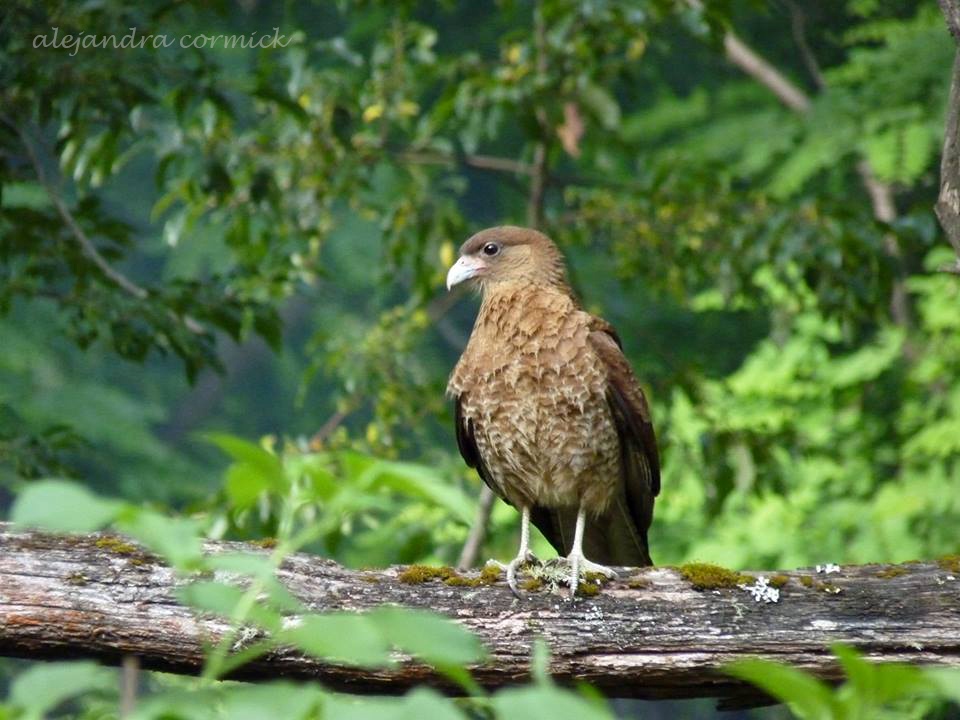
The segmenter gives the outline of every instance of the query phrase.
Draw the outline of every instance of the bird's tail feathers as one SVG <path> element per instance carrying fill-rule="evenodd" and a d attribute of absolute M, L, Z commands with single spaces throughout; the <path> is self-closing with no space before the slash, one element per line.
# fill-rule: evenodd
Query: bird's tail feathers
<path fill-rule="evenodd" d="M 652 565 L 647 543 L 646 533 L 637 527 L 627 505 L 626 497 L 618 497 L 604 513 L 596 518 L 588 517 L 584 531 L 583 548 L 584 555 L 590 560 L 603 565 L 643 567 Z M 552 509 L 534 508 L 531 519 L 559 553 L 565 556 L 572 550 L 577 513 L 575 508 Z"/>

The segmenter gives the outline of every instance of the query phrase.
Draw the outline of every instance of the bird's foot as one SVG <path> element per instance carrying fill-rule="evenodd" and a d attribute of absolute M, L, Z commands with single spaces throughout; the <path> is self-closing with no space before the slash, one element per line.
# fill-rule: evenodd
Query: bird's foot
<path fill-rule="evenodd" d="M 575 598 L 581 579 L 587 579 L 591 576 L 601 575 L 609 580 L 618 579 L 618 574 L 611 568 L 589 561 L 582 553 L 572 552 L 565 558 L 557 558 L 556 562 L 569 568 L 569 573 L 567 577 L 567 583 L 570 589 L 570 599 Z"/>
<path fill-rule="evenodd" d="M 497 567 L 506 573 L 507 581 L 508 585 L 515 596 L 520 599 L 520 593 L 517 584 L 517 571 L 526 565 L 531 564 L 541 565 L 540 561 L 533 553 L 528 550 L 519 554 L 512 560 L 508 563 L 503 563 L 493 559 L 489 560 L 487 564 L 491 564 Z"/>

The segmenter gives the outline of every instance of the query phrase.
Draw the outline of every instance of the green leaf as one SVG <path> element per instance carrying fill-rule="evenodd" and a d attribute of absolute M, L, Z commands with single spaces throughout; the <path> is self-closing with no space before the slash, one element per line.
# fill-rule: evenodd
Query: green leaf
<path fill-rule="evenodd" d="M 834 134 L 811 134 L 801 144 L 779 167 L 770 181 L 769 190 L 777 198 L 784 199 L 800 190 L 802 186 L 818 172 L 835 164 L 843 153 L 844 148 L 840 145 L 839 140 Z"/>
<path fill-rule="evenodd" d="M 343 720 L 463 720 L 466 716 L 456 706 L 453 701 L 430 689 L 419 688 L 412 691 L 402 698 L 375 698 L 346 695 L 331 695 L 323 703 L 324 717 Z"/>
<path fill-rule="evenodd" d="M 245 595 L 245 590 L 238 586 L 212 581 L 198 581 L 177 589 L 177 596 L 182 602 L 200 610 L 216 614 L 227 619 L 232 618 L 238 605 Z M 245 621 L 271 631 L 278 631 L 281 626 L 281 616 L 268 606 L 258 601 L 252 607 Z"/>
<path fill-rule="evenodd" d="M 251 466 L 259 471 L 274 487 L 282 487 L 284 479 L 282 462 L 278 457 L 257 444 L 236 436 L 225 433 L 209 432 L 199 434 L 199 437 L 216 446 L 238 463 L 242 463 Z"/>
<path fill-rule="evenodd" d="M 923 672 L 937 690 L 940 696 L 956 704 L 960 704 L 960 669 L 954 668 L 924 668 Z"/>
<path fill-rule="evenodd" d="M 271 491 L 282 491 L 288 484 L 281 459 L 257 444 L 229 434 L 211 432 L 198 435 L 203 439 L 215 445 L 235 460 L 227 470 L 226 477 L 226 491 L 233 505 L 243 509 L 253 506 L 263 493 Z"/>
<path fill-rule="evenodd" d="M 531 664 L 531 674 L 535 682 L 542 683 L 546 683 L 552 681 L 549 674 L 550 658 L 550 650 L 546 641 L 542 638 L 536 638 L 533 644 Z"/>
<path fill-rule="evenodd" d="M 879 133 L 869 136 L 862 141 L 863 148 L 872 168 L 879 179 L 888 182 L 899 182 L 910 183 L 916 181 L 917 177 L 925 171 L 934 149 L 934 139 L 924 123 L 913 122 L 903 126 L 890 127 Z"/>
<path fill-rule="evenodd" d="M 201 610 L 227 617 L 231 615 L 245 592 L 239 587 L 223 583 L 208 581 L 200 581 L 178 588 L 177 593 L 179 599 L 183 602 Z"/>
<path fill-rule="evenodd" d="M 724 671 L 733 676 L 752 683 L 772 696 L 788 704 L 797 716 L 806 720 L 817 720 L 835 717 L 836 703 L 829 686 L 809 674 L 786 665 L 767 660 L 751 659 L 736 662 L 726 667 Z"/>
<path fill-rule="evenodd" d="M 453 621 L 433 613 L 398 607 L 381 607 L 366 615 L 380 630 L 388 642 L 402 651 L 433 665 L 463 665 L 478 662 L 485 656 L 484 648 L 474 634 Z"/>
<path fill-rule="evenodd" d="M 841 689 L 839 696 L 849 705 L 856 705 L 862 710 L 877 709 L 892 701 L 924 694 L 930 694 L 937 686 L 918 668 L 899 663 L 872 663 L 865 660 L 853 648 L 839 644 L 831 647 L 848 677 L 848 683 Z"/>
<path fill-rule="evenodd" d="M 206 566 L 212 569 L 232 572 L 263 580 L 274 577 L 276 570 L 274 564 L 265 556 L 241 552 L 220 553 L 209 555 L 206 559 Z"/>
<path fill-rule="evenodd" d="M 139 700 L 130 720 L 203 720 L 223 717 L 218 710 L 222 693 L 209 689 L 193 688 L 189 690 L 173 690 L 152 695 Z"/>
<path fill-rule="evenodd" d="M 309 615 L 304 617 L 298 626 L 286 629 L 278 635 L 278 639 L 285 644 L 291 644 L 320 659 L 351 665 L 370 666 L 385 666 L 391 663 L 389 646 L 381 631 L 371 619 L 361 614 L 343 612 L 321 615 Z"/>
<path fill-rule="evenodd" d="M 8 182 L 2 185 L 2 206 L 7 208 L 17 206 L 40 210 L 51 206 L 50 196 L 41 184 L 34 182 Z"/>
<path fill-rule="evenodd" d="M 609 720 L 614 717 L 605 705 L 597 705 L 571 691 L 551 685 L 541 685 L 519 688 L 510 688 L 497 692 L 491 700 L 498 720 L 555 720 L 559 718 L 578 718 L 578 720 Z"/>
<path fill-rule="evenodd" d="M 138 510 L 127 514 L 118 520 L 117 525 L 123 532 L 138 540 L 177 569 L 192 570 L 200 566 L 203 558 L 199 523 L 185 518 L 168 517 L 150 510 Z"/>
<path fill-rule="evenodd" d="M 387 488 L 408 496 L 429 501 L 443 508 L 468 525 L 472 522 L 474 511 L 474 503 L 466 494 L 430 467 L 413 463 L 381 461 L 376 461 L 364 470 L 357 483 L 361 487 L 373 489 L 378 488 Z"/>
<path fill-rule="evenodd" d="M 246 463 L 234 463 L 227 470 L 225 488 L 228 496 L 234 505 L 242 510 L 253 506 L 261 495 L 277 487 L 275 479 L 265 475 L 260 467 Z"/>
<path fill-rule="evenodd" d="M 928 458 L 941 458 L 945 460 L 960 452 L 960 417 L 951 417 L 940 420 L 932 421 L 917 431 L 903 446 L 903 456 L 909 459 Z"/>
<path fill-rule="evenodd" d="M 904 338 L 902 330 L 895 328 L 888 328 L 881 332 L 873 343 L 868 344 L 853 352 L 822 366 L 818 373 L 823 382 L 833 387 L 845 387 L 873 380 L 889 368 L 901 357 Z"/>
<path fill-rule="evenodd" d="M 98 497 L 82 486 L 71 481 L 50 479 L 31 483 L 17 496 L 11 511 L 11 520 L 19 526 L 59 532 L 89 532 L 97 530 L 110 523 L 124 507 L 123 503 Z"/>
<path fill-rule="evenodd" d="M 343 485 L 339 483 L 336 476 L 331 469 L 331 457 L 329 453 L 310 453 L 295 456 L 286 460 L 286 466 L 289 473 L 295 477 L 307 477 L 313 496 L 324 502 L 328 501 L 335 495 L 343 489 Z"/>
<path fill-rule="evenodd" d="M 264 720 L 264 718 L 275 718 L 285 720 L 299 720 L 303 718 L 315 718 L 319 716 L 318 711 L 325 693 L 318 688 L 310 685 L 285 682 L 274 682 L 254 685 L 242 685 L 231 687 L 225 694 L 223 702 L 223 717 L 232 720 Z"/>
<path fill-rule="evenodd" d="M 264 589 L 273 607 L 280 612 L 303 614 L 305 611 L 305 607 L 280 581 L 275 578 L 271 578 L 264 582 Z"/>
<path fill-rule="evenodd" d="M 63 663 L 35 664 L 17 676 L 11 686 L 9 698 L 12 703 L 22 709 L 24 719 L 40 718 L 63 702 L 89 692 L 114 690 L 117 684 L 116 672 L 102 667 L 92 662 L 61 662 Z"/>

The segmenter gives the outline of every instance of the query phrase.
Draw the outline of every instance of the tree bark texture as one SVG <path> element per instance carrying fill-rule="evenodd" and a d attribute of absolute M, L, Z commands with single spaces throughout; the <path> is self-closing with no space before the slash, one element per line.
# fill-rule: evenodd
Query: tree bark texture
<path fill-rule="evenodd" d="M 471 670 L 480 684 L 493 688 L 526 680 L 534 641 L 543 637 L 551 649 L 551 672 L 559 682 L 588 681 L 613 697 L 655 698 L 712 696 L 744 700 L 759 694 L 718 671 L 726 662 L 756 656 L 782 660 L 832 680 L 841 677 L 828 646 L 838 640 L 860 648 L 870 660 L 960 666 L 960 579 L 955 560 L 890 566 L 850 566 L 828 575 L 809 569 L 782 573 L 779 602 L 758 602 L 742 587 L 699 591 L 674 568 L 629 569 L 594 596 L 571 601 L 548 591 L 529 592 L 516 600 L 503 582 L 479 587 L 450 586 L 439 580 L 410 584 L 400 581 L 401 568 L 356 572 L 323 558 L 297 553 L 286 560 L 277 574 L 282 583 L 312 611 L 362 611 L 387 603 L 433 610 L 454 619 L 478 635 L 489 651 L 490 661 Z M 26 658 L 64 659 L 90 657 L 117 665 L 134 655 L 144 668 L 191 674 L 201 671 L 205 646 L 220 639 L 229 629 L 226 621 L 186 608 L 175 600 L 175 589 L 187 581 L 147 553 L 115 550 L 124 546 L 97 535 L 60 536 L 12 531 L 0 525 L 0 654 Z M 398 693 L 421 682 L 450 689 L 426 667 L 408 661 L 390 669 L 368 669 L 330 665 L 285 648 L 242 667 L 234 677 L 250 680 L 288 678 L 317 680 L 334 689 L 364 693 Z M 205 551 L 266 553 L 258 547 L 241 543 L 209 542 Z"/>
<path fill-rule="evenodd" d="M 943 135 L 943 153 L 940 158 L 940 193 L 934 207 L 941 226 L 957 256 L 954 266 L 942 269 L 960 274 L 960 50 L 957 50 L 950 79 L 950 97 L 947 108 L 947 120 Z M 948 22 L 953 33 L 954 27 L 948 14 Z"/>
<path fill-rule="evenodd" d="M 941 269 L 960 274 L 960 49 L 957 50 L 952 71 L 940 172 L 940 189 L 935 211 L 942 227 L 957 257 L 954 264 Z M 939 0 L 948 27 L 954 39 L 960 42 L 960 0 Z"/>

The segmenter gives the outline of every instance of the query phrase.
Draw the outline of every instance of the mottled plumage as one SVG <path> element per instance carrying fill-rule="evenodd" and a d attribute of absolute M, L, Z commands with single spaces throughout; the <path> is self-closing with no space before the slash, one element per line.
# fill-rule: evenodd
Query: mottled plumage
<path fill-rule="evenodd" d="M 659 487 L 659 461 L 648 406 L 610 324 L 582 310 L 567 285 L 562 254 L 547 237 L 533 230 L 500 226 L 480 232 L 461 246 L 460 259 L 450 270 L 448 285 L 470 279 L 483 291 L 481 307 L 469 341 L 449 381 L 448 392 L 456 401 L 456 435 L 462 456 L 500 497 L 525 512 L 560 554 L 574 556 L 581 551 L 574 540 L 578 516 L 582 517 L 582 555 L 598 563 L 639 566 L 651 564 L 646 537 Z M 575 572 L 594 563 L 572 559 Z M 529 553 L 523 541 L 516 563 Z"/>

